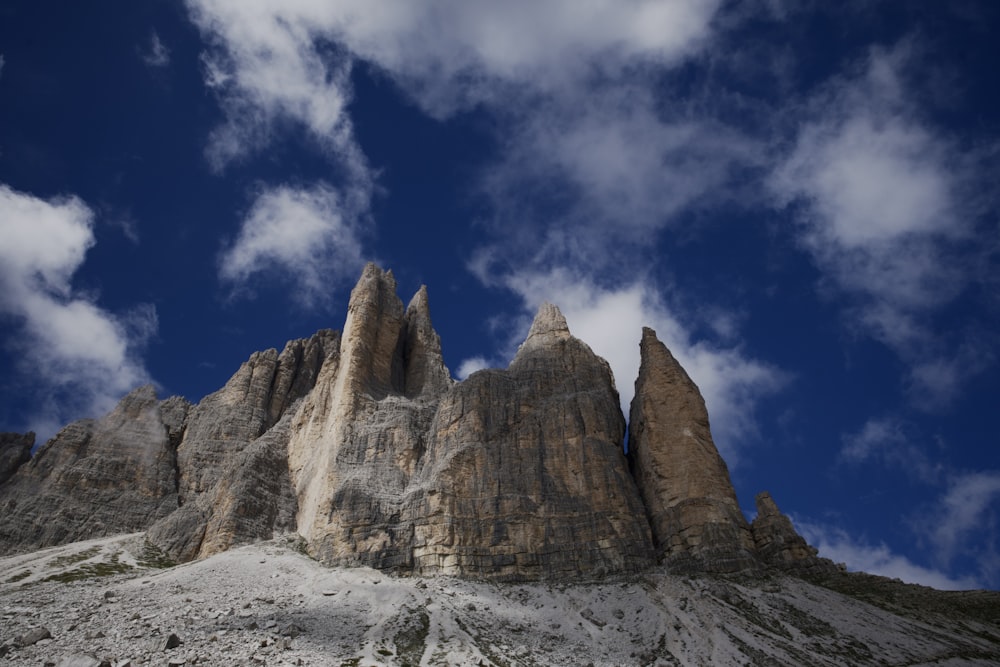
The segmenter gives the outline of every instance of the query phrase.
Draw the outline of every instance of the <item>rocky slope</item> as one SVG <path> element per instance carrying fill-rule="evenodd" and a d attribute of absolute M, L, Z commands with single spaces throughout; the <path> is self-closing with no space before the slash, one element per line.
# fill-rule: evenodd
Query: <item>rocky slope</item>
<path fill-rule="evenodd" d="M 373 568 L 324 568 L 281 540 L 242 547 L 166 570 L 138 535 L 75 544 L 0 560 L 0 664 L 97 667 L 101 664 L 142 666 L 289 665 L 341 666 L 476 665 L 483 667 L 588 665 L 603 666 L 802 665 L 829 666 L 894 665 L 950 667 L 1000 665 L 1000 592 L 944 593 L 873 577 L 843 574 L 822 586 L 782 574 L 758 577 L 668 575 L 661 568 L 589 582 L 500 584 L 443 577 L 394 577 Z"/>
<path fill-rule="evenodd" d="M 641 336 L 642 363 L 631 410 L 630 456 L 623 455 L 625 424 L 609 365 L 571 334 L 557 306 L 544 304 L 509 368 L 482 371 L 456 384 L 446 369 L 423 287 L 404 309 L 391 273 L 369 264 L 352 293 L 342 335 L 328 330 L 252 356 L 221 389 L 192 406 L 179 397 L 160 401 L 149 386 L 134 391 L 106 418 L 72 423 L 0 483 L 0 551 L 11 553 L 85 538 L 148 529 L 149 540 L 178 561 L 203 558 L 242 544 L 294 531 L 303 537 L 307 553 L 327 565 L 360 565 L 407 574 L 441 574 L 493 580 L 582 579 L 643 571 L 661 562 L 675 572 L 759 572 L 769 568 L 832 571 L 832 564 L 817 558 L 767 496 L 752 529 L 742 515 L 725 466 L 712 441 L 707 412 L 697 387 L 649 328 Z"/>

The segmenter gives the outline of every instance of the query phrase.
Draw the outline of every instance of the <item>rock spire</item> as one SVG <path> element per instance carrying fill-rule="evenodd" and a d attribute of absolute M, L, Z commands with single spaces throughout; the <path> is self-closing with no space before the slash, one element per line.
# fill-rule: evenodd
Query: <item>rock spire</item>
<path fill-rule="evenodd" d="M 247 542 L 295 531 L 313 557 L 329 565 L 363 565 L 404 574 L 441 574 L 495 580 L 567 580 L 643 570 L 661 561 L 672 571 L 726 573 L 771 567 L 796 571 L 825 567 L 766 493 L 758 498 L 758 515 L 751 528 L 742 516 L 727 470 L 712 441 L 706 407 L 697 387 L 651 329 L 644 329 L 640 346 L 642 361 L 632 407 L 628 458 L 623 452 L 625 424 L 610 366 L 572 333 L 557 306 L 542 304 L 522 345 L 506 369 L 483 369 L 458 384 L 451 380 L 431 318 L 427 289 L 421 286 L 404 310 L 393 274 L 370 263 L 352 292 L 343 333 L 327 330 L 251 356 L 223 387 L 193 406 L 179 396 L 160 401 L 152 387 L 137 388 L 104 418 L 71 423 L 25 463 L 33 438 L 8 434 L 0 437 L 0 552 L 18 551 L 116 533 L 146 530 L 148 539 L 179 561 L 202 558 Z"/>
<path fill-rule="evenodd" d="M 641 363 L 630 412 L 629 452 L 635 477 L 649 517 L 657 556 L 675 571 L 734 572 L 754 567 L 752 535 L 740 509 L 727 469 L 713 442 L 705 403 L 697 387 L 652 329 L 644 328 L 640 345 Z"/>

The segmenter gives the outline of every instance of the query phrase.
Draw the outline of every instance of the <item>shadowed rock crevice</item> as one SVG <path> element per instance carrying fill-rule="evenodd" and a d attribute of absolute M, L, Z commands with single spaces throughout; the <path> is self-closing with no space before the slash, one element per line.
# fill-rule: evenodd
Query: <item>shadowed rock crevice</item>
<path fill-rule="evenodd" d="M 0 434 L 0 485 L 7 481 L 22 465 L 30 460 L 31 452 L 35 439 L 35 433 L 29 432 L 24 434 L 5 432 Z"/>

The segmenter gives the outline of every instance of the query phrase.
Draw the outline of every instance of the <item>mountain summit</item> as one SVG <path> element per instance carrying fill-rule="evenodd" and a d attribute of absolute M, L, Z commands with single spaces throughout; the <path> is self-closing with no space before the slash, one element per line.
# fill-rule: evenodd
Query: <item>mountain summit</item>
<path fill-rule="evenodd" d="M 752 527 L 742 515 L 725 465 L 712 440 L 707 411 L 697 387 L 650 328 L 641 333 L 642 362 L 632 405 L 629 456 L 624 455 L 625 422 L 609 364 L 571 333 L 557 305 L 543 304 L 509 368 L 483 370 L 456 384 L 445 367 L 424 286 L 404 309 L 393 274 L 369 263 L 352 293 L 342 334 L 327 330 L 251 356 L 224 386 L 195 405 L 176 397 L 160 401 L 150 386 L 135 390 L 104 418 L 70 423 L 29 461 L 14 457 L 0 489 L 0 549 L 8 553 L 144 529 L 151 542 L 179 561 L 203 558 L 242 544 L 297 532 L 312 557 L 328 565 L 362 565 L 404 574 L 441 574 L 488 580 L 573 580 L 646 570 L 660 563 L 674 572 L 759 572 L 771 568 L 834 571 L 833 563 L 817 558 L 767 495 Z"/>

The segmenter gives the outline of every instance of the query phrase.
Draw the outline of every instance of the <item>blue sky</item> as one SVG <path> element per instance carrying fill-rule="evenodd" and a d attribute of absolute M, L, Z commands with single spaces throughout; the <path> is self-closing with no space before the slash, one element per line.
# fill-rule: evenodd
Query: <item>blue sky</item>
<path fill-rule="evenodd" d="M 625 405 L 632 396 L 641 326 L 653 326 L 700 386 L 743 507 L 752 513 L 754 493 L 767 488 L 821 553 L 856 568 L 941 587 L 1000 587 L 1000 450 L 995 415 L 999 407 L 1000 264 L 997 204 L 1000 151 L 1000 99 L 995 80 L 1000 9 L 992 1 L 818 2 L 690 0 L 553 2 L 298 0 L 275 3 L 228 0 L 78 3 L 6 0 L 0 14 L 0 429 L 51 434 L 71 419 L 99 415 L 141 382 L 195 401 L 221 386 L 251 352 L 342 325 L 349 290 L 369 259 L 394 270 L 404 302 L 425 282 L 447 363 L 456 377 L 508 362 L 542 300 L 559 304 L 574 332 L 611 363 Z"/>

